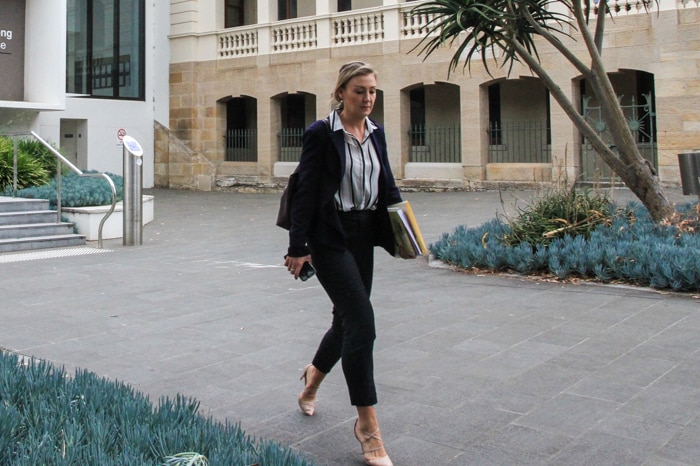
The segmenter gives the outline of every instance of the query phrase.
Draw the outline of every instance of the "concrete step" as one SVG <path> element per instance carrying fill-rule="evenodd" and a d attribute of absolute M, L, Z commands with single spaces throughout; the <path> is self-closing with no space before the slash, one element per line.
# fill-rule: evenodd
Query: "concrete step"
<path fill-rule="evenodd" d="M 23 251 L 39 249 L 59 248 L 85 245 L 86 239 L 84 235 L 74 234 L 74 224 L 57 221 L 57 212 L 49 209 L 49 201 L 41 199 L 29 199 L 0 196 L 0 253 Z"/>
<path fill-rule="evenodd" d="M 42 237 L 54 235 L 63 235 L 72 234 L 74 231 L 74 227 L 72 223 L 67 223 L 63 222 L 59 223 L 37 223 L 29 224 L 7 225 L 0 225 L 0 239 L 24 238 L 35 237 Z"/>
<path fill-rule="evenodd" d="M 21 251 L 41 249 L 65 247 L 80 246 L 85 245 L 85 235 L 67 234 L 65 235 L 57 235 L 22 238 L 0 239 L 0 253 Z"/>
<path fill-rule="evenodd" d="M 46 210 L 41 210 L 37 211 L 27 211 L 21 212 L 17 211 L 7 212 L 0 212 L 0 225 L 20 225 L 38 223 L 47 223 L 56 222 L 57 218 L 56 211 Z"/>
<path fill-rule="evenodd" d="M 13 198 L 11 197 L 0 196 L 0 213 L 30 211 L 42 211 L 49 210 L 49 201 L 44 199 Z"/>

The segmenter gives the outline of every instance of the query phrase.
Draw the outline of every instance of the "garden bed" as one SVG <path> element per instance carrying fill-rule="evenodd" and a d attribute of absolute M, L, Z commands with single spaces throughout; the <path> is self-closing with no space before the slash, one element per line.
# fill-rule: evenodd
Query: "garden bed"
<path fill-rule="evenodd" d="M 85 235 L 87 241 L 97 241 L 100 222 L 109 209 L 109 205 L 101 206 L 79 207 L 62 207 L 62 216 L 68 221 L 74 223 L 79 234 Z M 123 237 L 123 201 L 116 204 L 114 212 L 110 216 L 105 223 L 103 229 L 103 239 L 115 239 Z M 154 220 L 154 196 L 150 195 L 142 195 L 142 216 L 143 226 Z"/>

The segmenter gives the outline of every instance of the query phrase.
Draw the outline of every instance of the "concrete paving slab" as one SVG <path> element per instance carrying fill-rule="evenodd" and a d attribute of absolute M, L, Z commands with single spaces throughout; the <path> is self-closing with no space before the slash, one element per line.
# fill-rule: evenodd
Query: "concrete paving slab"
<path fill-rule="evenodd" d="M 697 375 L 700 352 L 699 297 L 631 287 L 545 282 L 514 276 L 464 273 L 430 266 L 425 260 L 406 261 L 392 258 L 377 249 L 374 291 L 378 331 L 375 358 L 379 397 L 378 411 L 387 448 L 395 465 L 561 465 L 565 464 L 692 465 L 700 455 L 700 383 Z M 145 190 L 155 196 L 155 220 L 143 228 L 144 245 L 124 247 L 119 240 L 105 240 L 105 253 L 72 255 L 1 263 L 0 347 L 50 361 L 69 370 L 80 367 L 129 384 L 155 399 L 180 393 L 200 400 L 203 414 L 242 423 L 247 433 L 292 445 L 321 465 L 363 465 L 352 429 L 354 418 L 340 368 L 330 373 L 319 392 L 318 413 L 312 417 L 302 416 L 295 399 L 303 384 L 298 379 L 330 322 L 330 305 L 317 280 L 294 282 L 283 267 L 287 233 L 273 226 L 279 195 L 157 190 Z M 533 198 L 534 192 L 407 193 L 428 243 L 459 225 L 476 226 Z M 620 200 L 632 198 L 627 191 L 614 192 Z M 674 201 L 693 200 L 673 192 Z"/>

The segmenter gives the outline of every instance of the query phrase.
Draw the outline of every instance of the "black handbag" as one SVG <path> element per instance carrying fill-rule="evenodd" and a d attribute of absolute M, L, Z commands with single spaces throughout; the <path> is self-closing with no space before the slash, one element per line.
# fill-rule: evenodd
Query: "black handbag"
<path fill-rule="evenodd" d="M 294 193 L 295 195 L 297 184 L 298 174 L 296 171 L 289 176 L 287 185 L 284 190 L 280 200 L 280 204 L 277 217 L 276 225 L 284 229 L 289 230 L 291 226 L 291 203 Z"/>
<path fill-rule="evenodd" d="M 286 230 L 289 230 L 291 226 L 291 205 L 292 199 L 297 189 L 298 175 L 296 170 L 289 176 L 287 185 L 284 190 L 280 200 L 280 204 L 277 217 L 276 225 Z M 324 121 L 328 135 L 331 133 L 331 125 L 328 117 Z M 329 138 L 329 144 L 331 144 L 330 137 Z"/>

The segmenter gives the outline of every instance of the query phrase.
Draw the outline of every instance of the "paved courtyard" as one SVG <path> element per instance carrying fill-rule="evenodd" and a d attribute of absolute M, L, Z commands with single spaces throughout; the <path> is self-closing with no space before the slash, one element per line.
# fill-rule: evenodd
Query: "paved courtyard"
<path fill-rule="evenodd" d="M 373 297 L 378 329 L 375 358 L 379 397 L 378 411 L 387 448 L 396 466 L 457 465 L 700 465 L 700 297 L 628 287 L 536 281 L 521 277 L 463 273 L 429 265 L 426 260 L 396 260 L 377 249 Z M 48 360 L 71 371 L 77 366 L 130 384 L 155 399 L 180 393 L 200 400 L 203 414 L 239 422 L 247 433 L 293 446 L 322 465 L 362 465 L 360 450 L 352 432 L 355 414 L 349 403 L 340 366 L 329 375 L 320 391 L 316 417 L 303 417 L 296 404 L 301 372 L 330 322 L 330 304 L 316 279 L 296 283 L 282 266 L 287 233 L 273 226 L 279 195 L 157 190 L 146 190 L 155 196 L 155 220 L 143 228 L 143 246 L 124 247 L 119 239 L 105 241 L 105 252 L 55 257 L 50 253 L 1 256 L 0 347 Z M 532 192 L 407 193 L 428 243 L 460 224 L 476 226 L 513 207 L 514 197 L 531 200 Z M 676 194 L 674 200 L 693 200 Z"/>

